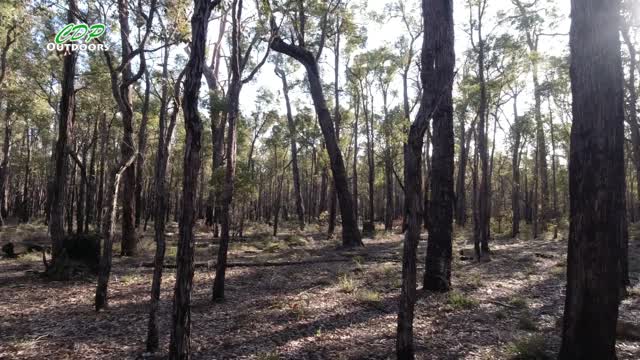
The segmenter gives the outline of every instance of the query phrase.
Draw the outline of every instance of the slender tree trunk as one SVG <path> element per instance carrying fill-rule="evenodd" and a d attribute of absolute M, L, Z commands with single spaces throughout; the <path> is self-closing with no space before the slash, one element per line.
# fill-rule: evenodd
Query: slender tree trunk
<path fill-rule="evenodd" d="M 242 8 L 243 4 L 242 0 L 234 0 L 232 6 L 232 31 L 231 36 L 232 50 L 230 66 L 231 66 L 231 78 L 227 95 L 227 118 L 228 124 L 226 154 L 226 164 L 224 184 L 224 188 L 221 197 L 222 208 L 221 217 L 221 236 L 216 265 L 216 272 L 212 292 L 212 300 L 217 301 L 224 299 L 225 280 L 228 248 L 231 235 L 231 206 L 233 197 L 236 168 L 237 150 L 237 130 L 239 115 L 239 99 L 242 87 L 241 71 L 240 67 L 241 57 L 240 42 L 241 32 L 239 22 L 241 18 Z"/>
<path fill-rule="evenodd" d="M 2 219 L 6 219 L 8 216 L 8 200 L 9 180 L 9 162 L 11 150 L 12 130 L 11 118 L 13 113 L 13 109 L 11 104 L 8 100 L 5 114 L 4 129 L 4 140 L 2 148 L 2 160 L 0 164 L 0 214 Z"/>
<path fill-rule="evenodd" d="M 85 223 L 84 232 L 89 233 L 89 227 L 94 221 L 95 207 L 94 209 L 96 188 L 96 171 L 95 167 L 96 163 L 96 151 L 98 144 L 98 127 L 99 121 L 97 117 L 95 120 L 91 146 L 91 159 L 89 164 L 89 168 L 87 188 L 87 192 L 85 202 Z M 98 231 L 97 227 L 95 231 Z"/>
<path fill-rule="evenodd" d="M 517 108 L 517 96 L 514 96 L 513 101 L 513 111 L 514 115 L 513 126 L 513 138 L 512 161 L 512 229 L 511 234 L 514 239 L 518 235 L 520 231 L 519 227 L 520 223 L 520 171 L 519 167 L 520 161 L 519 156 L 520 152 L 521 132 L 521 126 Z"/>
<path fill-rule="evenodd" d="M 138 133 L 138 157 L 136 165 L 135 194 L 135 227 L 138 228 L 140 224 L 143 214 L 142 214 L 145 204 L 143 200 L 143 195 L 144 169 L 146 152 L 147 136 L 147 128 L 150 96 L 151 90 L 151 80 L 149 72 L 145 72 L 145 88 L 142 111 L 142 116 Z"/>
<path fill-rule="evenodd" d="M 384 167 L 385 177 L 385 216 L 384 220 L 385 230 L 390 231 L 393 226 L 393 214 L 394 210 L 393 191 L 393 187 L 392 160 L 393 162 L 391 151 L 391 126 L 388 112 L 387 97 L 388 86 L 386 89 L 381 80 L 383 100 L 383 114 L 384 118 L 383 121 L 385 129 L 384 128 L 385 140 Z"/>
<path fill-rule="evenodd" d="M 21 217 L 23 222 L 28 223 L 30 218 L 30 208 L 31 196 L 29 195 L 31 178 L 31 131 L 30 126 L 27 121 L 25 132 L 25 147 L 26 153 L 25 158 L 24 179 L 22 195 L 21 213 Z"/>
<path fill-rule="evenodd" d="M 466 203 L 465 182 L 469 148 L 469 143 L 468 138 L 470 141 L 471 136 L 466 134 L 464 123 L 465 125 L 464 117 L 461 115 L 459 124 L 460 130 L 460 146 L 457 177 L 456 184 L 456 193 L 455 200 L 456 204 L 455 209 L 455 220 L 458 225 L 463 226 L 466 224 L 467 217 L 466 210 Z M 473 124 L 470 128 L 473 128 Z"/>
<path fill-rule="evenodd" d="M 99 181 L 97 190 L 96 209 L 96 224 L 98 228 L 102 225 L 102 220 L 104 192 L 105 170 L 105 165 L 108 154 L 107 153 L 107 148 L 110 136 L 110 126 L 106 120 L 106 112 L 103 112 L 102 120 L 100 126 L 100 160 L 98 174 Z"/>
<path fill-rule="evenodd" d="M 358 152 L 358 134 L 359 128 L 360 106 L 360 92 L 356 93 L 355 106 L 355 115 L 353 131 L 354 153 L 353 157 L 352 170 L 352 181 L 354 204 L 354 208 L 356 223 L 358 222 L 359 216 L 359 211 L 358 206 L 359 202 L 358 197 L 358 174 L 357 170 Z"/>
<path fill-rule="evenodd" d="M 183 168 L 182 210 L 180 215 L 178 252 L 176 259 L 176 282 L 174 290 L 171 337 L 169 351 L 169 359 L 189 359 L 190 355 L 191 313 L 190 314 L 192 283 L 194 270 L 194 239 L 193 228 L 196 218 L 196 192 L 198 185 L 198 177 L 201 164 L 200 152 L 201 148 L 202 123 L 199 114 L 198 106 L 201 81 L 205 64 L 205 51 L 209 18 L 212 10 L 221 1 L 195 0 L 194 10 L 191 20 L 192 39 L 189 59 L 185 71 L 185 81 L 182 107 L 186 132 L 185 149 Z"/>
<path fill-rule="evenodd" d="M 115 227 L 117 208 L 117 196 L 122 176 L 129 166 L 133 166 L 135 159 L 135 154 L 120 166 L 116 165 L 114 168 L 111 176 L 109 176 L 107 188 L 107 206 L 103 215 L 102 231 L 103 243 L 102 254 L 99 264 L 98 276 L 95 299 L 94 303 L 96 311 L 106 308 L 108 305 L 108 285 L 112 263 L 112 256 L 113 234 Z"/>
<path fill-rule="evenodd" d="M 276 66 L 276 73 L 282 81 L 283 91 L 287 113 L 287 121 L 290 139 L 292 173 L 294 188 L 294 196 L 297 216 L 300 229 L 303 230 L 305 225 L 304 220 L 304 205 L 302 199 L 297 151 L 297 138 L 296 125 L 292 113 L 289 95 L 289 87 L 286 76 L 286 73 Z"/>
<path fill-rule="evenodd" d="M 569 159 L 570 213 L 570 222 L 567 271 L 567 285 L 561 346 L 559 359 L 615 359 L 616 327 L 620 300 L 621 260 L 621 247 L 626 242 L 624 229 L 626 222 L 624 191 L 624 107 L 623 76 L 619 35 L 620 15 L 620 1 L 572 0 L 572 20 L 570 36 L 572 97 L 573 118 Z"/>
<path fill-rule="evenodd" d="M 339 66 L 340 62 L 341 18 L 337 15 L 336 20 L 335 46 L 334 47 L 334 97 L 335 101 L 334 116 L 335 135 L 338 145 L 340 140 L 341 121 L 340 100 L 339 78 L 340 70 Z M 334 180 L 331 184 L 330 188 L 331 190 L 329 199 L 330 203 L 329 210 L 329 214 L 328 235 L 332 236 L 334 232 L 335 228 L 337 208 L 337 195 Z M 356 229 L 357 227 L 357 220 L 356 222 Z"/>
<path fill-rule="evenodd" d="M 184 72 L 180 74 L 175 85 L 173 107 L 168 126 L 167 119 L 169 96 L 168 82 L 169 78 L 168 69 L 168 64 L 170 51 L 169 38 L 166 38 L 165 45 L 162 78 L 161 99 L 158 129 L 158 144 L 154 176 L 155 197 L 154 218 L 154 238 L 156 245 L 154 260 L 154 270 L 151 291 L 149 317 L 146 346 L 147 352 L 157 352 L 159 344 L 159 339 L 157 323 L 157 314 L 159 303 L 166 245 L 165 238 L 165 233 L 167 202 L 166 176 L 169 158 L 170 144 L 179 110 L 180 85 Z"/>

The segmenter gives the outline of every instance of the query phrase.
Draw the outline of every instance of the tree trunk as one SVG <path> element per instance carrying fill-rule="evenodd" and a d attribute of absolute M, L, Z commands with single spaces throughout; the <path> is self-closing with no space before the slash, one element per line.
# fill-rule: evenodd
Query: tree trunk
<path fill-rule="evenodd" d="M 3 219 L 0 225 L 4 225 L 3 222 L 8 216 L 8 202 L 9 184 L 8 180 L 9 176 L 9 160 L 11 151 L 12 131 L 11 117 L 13 113 L 13 109 L 11 104 L 8 100 L 5 114 L 4 135 L 4 140 L 2 148 L 3 157 L 0 166 L 0 218 Z"/>
<path fill-rule="evenodd" d="M 307 72 L 310 90 L 317 116 L 327 148 L 336 192 L 339 201 L 342 220 L 342 244 L 347 247 L 362 246 L 361 235 L 354 217 L 353 200 L 349 190 L 345 167 L 342 154 L 339 148 L 334 126 L 325 100 L 317 61 L 310 52 L 303 48 L 285 43 L 277 34 L 270 45 L 273 50 L 292 57 L 304 65 Z"/>
<path fill-rule="evenodd" d="M 165 239 L 165 231 L 167 204 L 166 176 L 169 157 L 170 143 L 180 107 L 179 103 L 180 85 L 184 71 L 180 75 L 175 83 L 173 108 L 168 126 L 166 122 L 167 118 L 169 95 L 168 82 L 169 78 L 168 71 L 168 64 L 170 51 L 169 38 L 166 38 L 165 45 L 162 77 L 161 100 L 158 127 L 158 145 L 155 164 L 154 179 L 155 192 L 154 209 L 154 238 L 156 245 L 154 260 L 154 270 L 151 291 L 149 317 L 146 346 L 147 352 L 157 352 L 159 344 L 159 340 L 157 324 L 157 313 L 159 304 L 162 276 L 166 246 Z"/>
<path fill-rule="evenodd" d="M 135 152 L 134 155 L 120 166 L 116 165 L 113 170 L 113 174 L 108 178 L 107 195 L 107 206 L 103 215 L 102 233 L 103 243 L 102 254 L 99 264 L 98 276 L 95 299 L 95 306 L 96 312 L 108 306 L 108 285 L 112 263 L 112 250 L 114 226 L 116 221 L 117 205 L 117 196 L 122 176 L 125 171 L 134 164 L 135 158 Z"/>
<path fill-rule="evenodd" d="M 396 343 L 396 354 L 398 359 L 414 359 L 413 328 L 414 305 L 416 298 L 416 252 L 420 236 L 422 217 L 422 196 L 421 175 L 423 138 L 430 118 L 438 112 L 438 122 L 445 116 L 449 119 L 437 125 L 439 134 L 443 137 L 448 136 L 448 146 L 453 147 L 452 119 L 451 114 L 451 99 L 455 60 L 454 47 L 453 4 L 451 0 L 422 0 L 424 37 L 421 60 L 421 79 L 423 91 L 418 114 L 410 129 L 408 140 L 404 147 L 407 229 L 404 242 L 402 274 L 402 288 L 400 297 Z M 451 229 L 451 204 L 453 178 L 453 157 L 448 161 L 450 169 L 446 175 L 442 172 L 443 179 L 448 176 L 449 205 L 442 205 L 448 208 L 449 223 L 439 225 Z M 441 244 L 447 241 L 451 245 L 451 238 L 433 238 Z M 435 185 L 438 198 L 447 191 Z M 440 138 L 438 144 L 438 154 L 441 149 Z M 451 129 L 441 133 L 439 129 Z M 437 184 L 441 179 L 434 177 Z M 453 156 L 452 150 L 445 150 Z M 436 216 L 444 215 L 444 211 Z"/>
<path fill-rule="evenodd" d="M 169 351 L 169 359 L 188 359 L 190 355 L 190 332 L 191 319 L 190 308 L 192 285 L 194 270 L 194 240 L 193 227 L 195 222 L 196 212 L 195 205 L 197 193 L 199 171 L 201 166 L 200 152 L 201 148 L 202 123 L 199 115 L 198 104 L 201 81 L 205 64 L 205 51 L 209 18 L 212 10 L 221 1 L 195 0 L 194 11 L 191 19 L 192 39 L 189 59 L 185 71 L 186 76 L 182 106 L 186 133 L 183 175 L 182 206 L 179 225 L 179 234 L 178 251 L 176 259 L 176 282 L 174 290 L 171 337 Z"/>
<path fill-rule="evenodd" d="M 512 161 L 512 229 L 511 234 L 514 239 L 519 234 L 520 216 L 520 171 L 519 167 L 520 161 L 519 157 L 520 153 L 521 131 L 520 127 L 521 127 L 517 109 L 517 94 L 513 99 L 513 110 L 514 114 L 513 127 L 513 138 Z"/>
<path fill-rule="evenodd" d="M 619 36 L 620 14 L 620 1 L 573 0 L 572 5 L 572 20 L 570 36 L 572 97 L 573 118 L 569 164 L 570 204 L 570 222 L 567 271 L 567 285 L 560 359 L 615 359 L 616 326 L 620 299 L 619 287 L 621 276 L 621 247 L 624 240 L 626 221 L 624 191 L 624 108 L 623 77 Z"/>
<path fill-rule="evenodd" d="M 287 113 L 287 121 L 290 138 L 292 175 L 293 179 L 295 204 L 297 217 L 300 230 L 304 230 L 305 223 L 304 220 L 304 205 L 302 201 L 300 178 L 297 151 L 297 138 L 296 125 L 292 113 L 289 95 L 289 87 L 286 76 L 286 73 L 276 66 L 276 73 L 282 81 L 283 91 Z"/>
<path fill-rule="evenodd" d="M 53 155 L 54 169 L 54 174 L 50 189 L 51 193 L 49 208 L 49 232 L 52 242 L 52 258 L 51 275 L 55 277 L 64 276 L 62 273 L 66 256 L 63 248 L 64 230 L 64 204 L 68 167 L 68 160 L 66 149 L 73 133 L 75 102 L 75 89 L 74 85 L 77 54 L 71 51 L 64 57 L 63 74 L 61 89 L 61 94 L 58 130 L 58 137 Z M 68 0 L 69 7 L 67 19 L 68 24 L 75 22 L 75 14 L 78 10 L 76 0 Z"/>
<path fill-rule="evenodd" d="M 374 223 L 375 219 L 374 206 L 374 191 L 375 169 L 375 164 L 373 150 L 373 114 L 370 114 L 369 109 L 369 96 L 366 92 L 364 87 L 361 82 L 360 88 L 362 96 L 362 104 L 365 117 L 365 126 L 367 145 L 366 143 L 367 151 L 368 175 L 368 213 L 369 221 L 367 222 L 363 221 L 363 233 L 373 237 L 375 231 L 375 227 Z"/>
<path fill-rule="evenodd" d="M 147 129 L 149 106 L 151 87 L 151 80 L 149 72 L 145 72 L 145 88 L 142 111 L 142 116 L 138 133 L 138 157 L 136 165 L 135 194 L 135 227 L 138 228 L 140 224 L 143 214 L 142 214 L 145 204 L 143 200 L 144 164 L 146 155 L 147 133 Z"/>
<path fill-rule="evenodd" d="M 121 256 L 133 256 L 137 255 L 138 249 L 138 241 L 135 226 L 135 194 L 136 168 L 133 166 L 126 169 L 122 179 L 122 189 L 121 193 L 122 199 Z M 133 155 L 135 147 L 133 139 L 133 112 L 131 94 L 131 86 L 129 79 L 133 78 L 130 61 L 124 67 L 122 71 L 122 83 L 116 91 L 119 91 L 117 99 L 120 114 L 122 118 L 123 135 L 120 146 L 121 158 L 124 160 L 129 158 Z M 128 59 L 132 50 L 129 40 L 130 29 L 129 24 L 129 0 L 118 0 L 118 13 L 122 46 L 122 62 Z"/>
<path fill-rule="evenodd" d="M 355 219 L 357 224 L 359 217 L 359 211 L 358 206 L 359 202 L 358 197 L 358 174 L 357 170 L 358 152 L 358 133 L 359 129 L 358 126 L 360 114 L 360 102 L 359 97 L 361 96 L 360 93 L 356 93 L 355 106 L 355 115 L 353 131 L 354 151 L 352 167 L 352 181 L 354 205 Z"/>
<path fill-rule="evenodd" d="M 480 173 L 478 199 L 478 225 L 474 236 L 479 239 L 481 252 L 479 260 L 489 260 L 489 223 L 490 219 L 489 208 L 490 195 L 489 182 L 489 166 L 486 129 L 487 127 L 487 85 L 485 77 L 485 45 L 482 32 L 483 5 L 478 4 L 478 17 L 477 21 L 478 43 L 478 73 L 480 89 L 480 96 L 478 112 L 479 120 L 478 129 L 478 139 L 477 143 L 480 163 Z"/>
<path fill-rule="evenodd" d="M 335 42 L 334 51 L 334 97 L 335 101 L 334 116 L 335 135 L 338 145 L 340 140 L 341 121 L 340 100 L 339 77 L 340 72 L 339 69 L 340 61 L 341 20 L 338 15 L 335 20 L 336 24 Z M 330 197 L 328 233 L 329 237 L 333 235 L 335 228 L 337 208 L 336 204 L 337 200 L 335 181 L 330 185 Z M 357 227 L 357 220 L 356 222 L 356 229 Z"/>

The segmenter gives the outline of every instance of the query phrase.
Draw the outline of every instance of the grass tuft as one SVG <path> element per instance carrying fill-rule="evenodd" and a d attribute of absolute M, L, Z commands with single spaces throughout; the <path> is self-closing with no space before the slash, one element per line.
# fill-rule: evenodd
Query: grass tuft
<path fill-rule="evenodd" d="M 447 302 L 453 309 L 470 309 L 475 308 L 479 303 L 475 300 L 462 293 L 453 291 L 455 292 L 450 292 Z"/>
<path fill-rule="evenodd" d="M 339 277 L 338 283 L 340 291 L 346 293 L 352 293 L 355 289 L 355 280 L 346 274 L 344 274 Z"/>
<path fill-rule="evenodd" d="M 553 358 L 546 352 L 547 344 L 544 338 L 540 335 L 536 335 L 520 339 L 508 345 L 507 350 L 511 360 L 549 360 Z"/>

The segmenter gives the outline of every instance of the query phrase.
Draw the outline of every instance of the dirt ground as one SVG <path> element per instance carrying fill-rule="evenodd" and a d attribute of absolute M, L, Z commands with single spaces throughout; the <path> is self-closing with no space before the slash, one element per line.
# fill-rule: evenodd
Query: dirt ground
<path fill-rule="evenodd" d="M 229 268 L 227 272 L 226 301 L 214 304 L 210 300 L 214 269 L 203 265 L 196 269 L 192 302 L 192 352 L 195 359 L 394 359 L 397 302 L 400 290 L 402 235 L 380 231 L 373 239 L 364 239 L 365 248 L 348 251 L 338 249 L 339 239 L 327 240 L 315 225 L 303 233 L 294 232 L 276 237 L 268 236 L 268 227 L 253 227 L 248 238 L 236 240 L 231 246 L 229 262 L 246 265 Z M 470 235 L 457 228 L 454 248 L 453 291 L 447 294 L 419 292 L 414 329 L 417 359 L 552 359 L 559 346 L 559 319 L 562 315 L 566 264 L 566 236 L 561 232 L 557 241 L 549 234 L 541 239 L 514 239 L 498 236 L 492 243 L 492 261 L 484 263 L 460 260 L 460 249 L 471 255 Z M 48 282 L 38 274 L 43 268 L 40 254 L 28 254 L 17 259 L 0 259 L 0 359 L 123 359 L 152 358 L 144 350 L 152 269 L 143 265 L 152 259 L 151 231 L 143 239 L 144 254 L 137 258 L 115 257 L 109 292 L 109 309 L 98 313 L 94 311 L 95 278 L 85 276 L 66 282 Z M 632 226 L 630 245 L 631 272 L 633 287 L 621 306 L 620 318 L 640 325 L 640 231 Z M 165 269 L 159 314 L 162 352 L 159 358 L 167 353 L 175 269 Z M 0 234 L 0 242 L 42 237 L 43 226 L 6 227 Z M 217 249 L 217 242 L 201 227 L 197 240 L 197 263 L 206 265 Z M 617 346 L 619 359 L 640 359 L 640 343 L 619 340 Z M 170 246 L 167 253 L 167 264 L 175 260 L 175 223 L 169 227 Z M 279 263 L 302 260 L 313 263 L 279 266 L 246 266 L 252 264 Z M 425 241 L 420 244 L 419 263 L 424 263 Z M 423 267 L 419 267 L 419 287 Z"/>

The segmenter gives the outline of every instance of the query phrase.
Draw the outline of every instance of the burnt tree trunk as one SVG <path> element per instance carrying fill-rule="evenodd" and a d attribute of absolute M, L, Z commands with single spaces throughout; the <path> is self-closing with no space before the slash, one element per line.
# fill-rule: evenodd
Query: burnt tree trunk
<path fill-rule="evenodd" d="M 620 1 L 573 0 L 570 38 L 573 123 L 572 124 L 569 166 L 570 204 L 570 222 L 567 271 L 567 285 L 561 347 L 558 359 L 615 359 L 616 326 L 620 299 L 619 287 L 621 276 L 621 246 L 624 240 L 626 221 L 624 191 L 624 106 L 623 77 L 619 36 L 620 14 Z"/>

